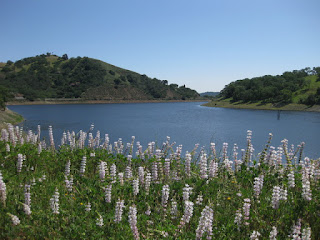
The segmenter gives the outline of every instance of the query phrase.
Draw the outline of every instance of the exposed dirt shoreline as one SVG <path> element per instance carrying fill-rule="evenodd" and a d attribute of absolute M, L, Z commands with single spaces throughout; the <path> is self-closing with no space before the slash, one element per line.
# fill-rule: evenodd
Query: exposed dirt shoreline
<path fill-rule="evenodd" d="M 231 108 L 238 109 L 250 109 L 265 110 L 296 111 L 301 111 L 316 112 L 320 112 L 320 105 L 309 106 L 301 104 L 289 104 L 281 106 L 276 106 L 270 103 L 266 104 L 256 103 L 231 103 L 227 101 L 219 100 L 215 100 L 217 101 L 212 101 L 202 105 L 202 106 L 213 107 Z"/>

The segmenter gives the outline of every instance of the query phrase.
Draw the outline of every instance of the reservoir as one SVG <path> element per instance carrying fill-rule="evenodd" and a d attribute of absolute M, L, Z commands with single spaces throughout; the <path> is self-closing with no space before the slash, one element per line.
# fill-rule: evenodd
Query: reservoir
<path fill-rule="evenodd" d="M 181 102 L 173 103 L 137 103 L 115 104 L 79 104 L 45 105 L 21 105 L 9 106 L 8 108 L 22 115 L 26 120 L 21 125 L 26 130 L 37 131 L 37 124 L 41 125 L 43 137 L 48 138 L 48 127 L 52 125 L 55 140 L 58 145 L 64 131 L 72 131 L 79 132 L 79 130 L 88 131 L 92 122 L 94 126 L 94 137 L 97 130 L 101 131 L 101 138 L 104 138 L 104 134 L 109 134 L 110 142 L 114 142 L 121 138 L 124 144 L 131 141 L 131 137 L 135 136 L 136 141 L 140 141 L 144 150 L 148 143 L 154 141 L 160 148 L 169 135 L 172 142 L 176 142 L 174 148 L 179 145 L 183 145 L 182 152 L 192 151 L 196 143 L 208 150 L 211 142 L 215 142 L 219 153 L 224 142 L 229 144 L 228 151 L 230 155 L 235 142 L 239 147 L 239 153 L 241 148 L 246 148 L 246 139 L 247 129 L 252 131 L 252 141 L 255 155 L 262 151 L 267 141 L 269 133 L 273 134 L 272 146 L 278 147 L 283 139 L 288 139 L 290 148 L 292 143 L 296 146 L 305 141 L 304 155 L 314 159 L 320 157 L 320 113 L 312 112 L 282 111 L 279 116 L 277 111 L 215 108 L 200 106 L 205 102 Z"/>

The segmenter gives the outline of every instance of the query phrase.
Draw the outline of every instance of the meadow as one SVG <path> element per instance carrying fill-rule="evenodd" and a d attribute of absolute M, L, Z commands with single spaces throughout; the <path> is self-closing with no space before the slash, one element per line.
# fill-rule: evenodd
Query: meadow
<path fill-rule="evenodd" d="M 260 153 L 255 153 L 251 140 L 252 132 L 248 130 L 246 139 L 247 149 L 238 149 L 237 144 L 230 146 L 225 142 L 221 150 L 216 149 L 215 143 L 211 143 L 209 152 L 196 144 L 194 149 L 184 153 L 182 147 L 169 139 L 158 147 L 153 141 L 144 147 L 133 137 L 131 143 L 123 143 L 121 139 L 112 143 L 106 133 L 102 138 L 100 131 L 95 131 L 93 125 L 89 131 L 67 132 L 62 135 L 60 146 L 56 145 L 51 127 L 48 141 L 42 138 L 40 125 L 36 132 L 29 131 L 25 133 L 20 129 L 9 124 L 7 128 L 1 130 L 0 153 L 0 239 L 7 239 L 320 239 L 320 160 L 306 158 L 303 151 L 304 143 L 293 147 L 285 138 L 280 146 L 272 147 L 272 134 L 266 137 L 266 148 Z"/>

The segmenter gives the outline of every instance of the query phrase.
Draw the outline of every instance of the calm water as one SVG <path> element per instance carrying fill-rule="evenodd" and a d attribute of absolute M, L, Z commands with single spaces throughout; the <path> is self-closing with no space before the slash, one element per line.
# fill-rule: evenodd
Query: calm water
<path fill-rule="evenodd" d="M 246 130 L 253 130 L 253 145 L 257 153 L 263 149 L 270 132 L 274 135 L 272 145 L 276 147 L 281 144 L 282 139 L 287 138 L 290 144 L 298 145 L 303 141 L 306 143 L 305 156 L 316 158 L 320 157 L 320 113 L 287 111 L 282 112 L 279 121 L 276 111 L 252 110 L 245 110 L 202 107 L 200 102 L 186 103 L 143 103 L 121 104 L 103 104 L 55 105 L 9 106 L 10 109 L 23 115 L 26 120 L 22 125 L 26 130 L 31 129 L 35 131 L 40 123 L 44 135 L 49 125 L 53 126 L 55 140 L 59 141 L 64 130 L 73 130 L 77 132 L 81 129 L 87 131 L 93 122 L 96 130 L 100 130 L 102 138 L 107 132 L 112 143 L 122 137 L 124 143 L 130 142 L 131 136 L 136 136 L 136 141 L 140 141 L 145 149 L 148 142 L 155 141 L 159 146 L 166 140 L 166 136 L 170 136 L 172 141 L 183 145 L 183 152 L 192 150 L 197 142 L 202 146 L 209 147 L 211 142 L 215 142 L 219 151 L 224 142 L 229 142 L 229 153 L 234 143 L 238 144 L 239 148 L 245 148 L 246 142 Z"/>

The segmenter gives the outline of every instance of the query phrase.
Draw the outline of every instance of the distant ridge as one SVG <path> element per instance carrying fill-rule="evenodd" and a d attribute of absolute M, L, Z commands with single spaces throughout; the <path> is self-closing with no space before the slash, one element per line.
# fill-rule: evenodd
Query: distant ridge
<path fill-rule="evenodd" d="M 213 97 L 219 95 L 220 92 L 203 92 L 205 93 L 200 93 L 201 98 L 202 97 L 207 96 L 209 96 Z"/>
<path fill-rule="evenodd" d="M 64 98 L 88 100 L 187 100 L 194 100 L 199 98 L 199 94 L 195 90 L 175 84 L 168 84 L 168 80 L 160 80 L 112 65 L 96 59 L 85 57 L 69 58 L 65 53 L 62 57 L 48 53 L 26 58 L 14 62 L 0 63 L 0 85 L 6 88 L 11 95 L 18 100 L 27 100 L 31 101 L 49 98 L 58 99 Z"/>

